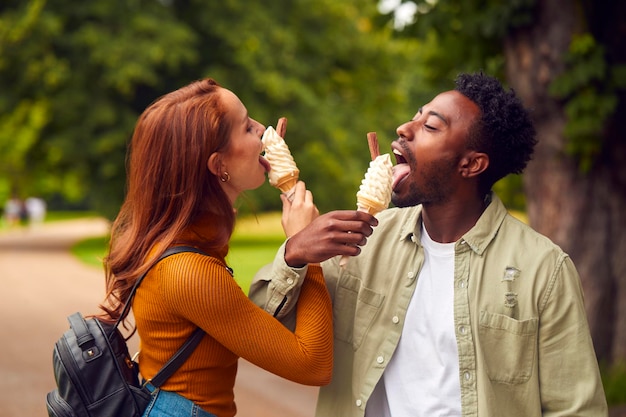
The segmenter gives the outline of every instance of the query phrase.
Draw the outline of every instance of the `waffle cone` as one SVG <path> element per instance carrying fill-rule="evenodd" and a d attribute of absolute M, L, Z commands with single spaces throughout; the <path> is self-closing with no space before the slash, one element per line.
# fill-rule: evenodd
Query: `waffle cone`
<path fill-rule="evenodd" d="M 289 192 L 296 184 L 299 178 L 299 170 L 295 169 L 292 173 L 284 176 L 280 178 L 276 181 L 276 188 L 280 189 L 284 193 Z"/>
<path fill-rule="evenodd" d="M 368 214 L 374 215 L 385 209 L 386 207 L 378 202 L 367 198 L 362 196 L 357 196 L 357 206 L 359 211 L 370 213 Z"/>

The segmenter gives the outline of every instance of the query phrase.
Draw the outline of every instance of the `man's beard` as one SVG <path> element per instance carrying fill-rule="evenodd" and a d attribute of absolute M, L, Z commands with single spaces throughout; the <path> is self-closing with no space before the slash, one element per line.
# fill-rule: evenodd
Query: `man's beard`
<path fill-rule="evenodd" d="M 457 165 L 455 161 L 448 160 L 436 164 L 432 163 L 423 166 L 421 174 L 424 184 L 419 184 L 416 180 L 414 175 L 415 171 L 415 161 L 410 162 L 412 166 L 411 173 L 411 178 L 406 179 L 410 181 L 408 191 L 403 195 L 399 195 L 394 192 L 392 194 L 391 201 L 397 207 L 406 207 L 415 206 L 421 204 L 439 204 L 447 201 L 452 192 L 452 188 L 450 182 L 450 178 L 455 171 Z"/>

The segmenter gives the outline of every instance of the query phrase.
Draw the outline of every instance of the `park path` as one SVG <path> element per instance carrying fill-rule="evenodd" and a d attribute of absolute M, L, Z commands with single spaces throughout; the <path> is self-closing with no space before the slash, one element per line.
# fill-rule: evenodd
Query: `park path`
<path fill-rule="evenodd" d="M 45 394 L 55 387 L 51 358 L 54 343 L 68 327 L 66 317 L 76 311 L 87 314 L 96 312 L 104 293 L 104 277 L 100 269 L 85 265 L 68 253 L 72 244 L 86 237 L 101 236 L 108 232 L 108 223 L 101 219 L 81 219 L 47 224 L 31 229 L 18 229 L 0 232 L 0 279 L 2 298 L 0 304 L 0 417 L 46 417 Z M 241 360 L 235 391 L 239 417 L 313 417 L 317 388 L 300 385 L 280 378 Z M 136 350 L 136 340 L 132 339 L 129 344 L 132 353 Z"/>

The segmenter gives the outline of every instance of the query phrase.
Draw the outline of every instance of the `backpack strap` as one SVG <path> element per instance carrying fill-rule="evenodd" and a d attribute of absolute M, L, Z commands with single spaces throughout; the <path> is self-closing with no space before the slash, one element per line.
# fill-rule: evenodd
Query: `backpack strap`
<path fill-rule="evenodd" d="M 191 354 L 195 348 L 201 341 L 205 333 L 200 327 L 197 327 L 192 334 L 179 349 L 157 373 L 153 378 L 145 380 L 144 386 L 149 383 L 158 388 L 165 383 L 168 378 L 182 365 Z"/>
<path fill-rule="evenodd" d="M 205 333 L 199 326 L 194 331 L 181 347 L 164 365 L 153 378 L 149 379 L 144 382 L 144 386 L 149 383 L 158 388 L 182 365 L 191 354 L 197 345 L 199 344 Z M 187 246 L 176 246 L 169 248 L 162 254 L 154 265 L 166 257 L 179 253 L 186 252 L 192 252 L 210 256 L 195 247 Z M 139 285 L 148 273 L 148 270 L 138 278 L 131 290 L 129 297 L 115 326 L 117 327 L 130 309 L 134 295 Z M 228 271 L 232 274 L 232 270 L 226 266 Z"/>
<path fill-rule="evenodd" d="M 150 268 L 139 277 L 136 281 L 132 288 L 128 298 L 120 315 L 120 316 L 115 324 L 115 328 L 117 328 L 127 315 L 130 310 L 132 303 L 133 298 L 137 289 L 151 268 Z M 199 249 L 191 246 L 175 246 L 167 249 L 158 259 L 153 265 L 153 266 L 162 260 L 167 257 L 178 253 L 187 252 L 192 252 L 201 254 L 209 256 Z"/>

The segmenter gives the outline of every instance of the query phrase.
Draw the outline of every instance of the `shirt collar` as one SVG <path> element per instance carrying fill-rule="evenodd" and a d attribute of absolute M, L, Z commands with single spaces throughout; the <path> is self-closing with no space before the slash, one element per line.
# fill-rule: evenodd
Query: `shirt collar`
<path fill-rule="evenodd" d="M 421 236 L 422 210 L 422 205 L 411 207 L 400 210 L 405 210 L 404 220 L 401 229 L 400 227 L 399 240 L 402 241 L 407 240 L 411 240 L 415 243 L 419 244 Z"/>
<path fill-rule="evenodd" d="M 475 252 L 480 256 L 497 234 L 500 227 L 507 213 L 506 208 L 496 194 L 491 192 L 491 201 L 474 226 L 467 232 L 462 237 L 457 243 L 457 246 L 466 244 Z M 407 208 L 403 220 L 403 224 L 400 230 L 399 237 L 399 241 L 410 240 L 417 244 L 420 244 L 421 234 L 422 212 L 422 205 Z"/>
<path fill-rule="evenodd" d="M 492 191 L 491 196 L 491 201 L 482 214 L 475 225 L 461 238 L 460 242 L 465 242 L 475 252 L 481 256 L 485 250 L 497 234 L 503 221 L 504 221 L 507 211 L 500 199 Z"/>

